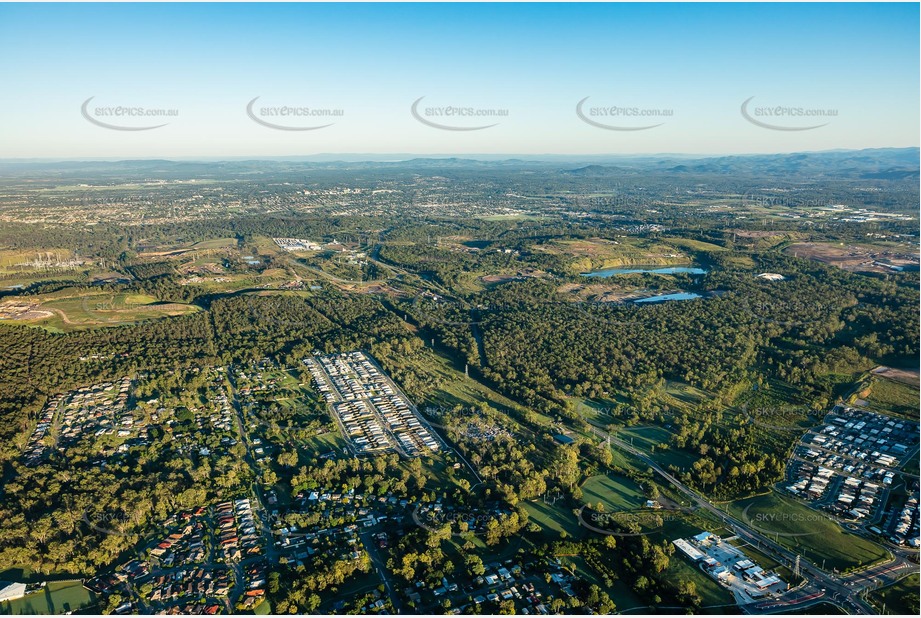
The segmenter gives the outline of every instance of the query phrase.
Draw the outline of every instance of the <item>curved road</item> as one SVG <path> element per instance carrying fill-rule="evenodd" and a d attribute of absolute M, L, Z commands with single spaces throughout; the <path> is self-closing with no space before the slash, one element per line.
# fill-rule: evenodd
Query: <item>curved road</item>
<path fill-rule="evenodd" d="M 905 575 L 916 570 L 917 566 L 900 553 L 896 553 L 893 560 L 846 577 L 839 577 L 820 569 L 805 559 L 800 558 L 800 571 L 807 580 L 807 585 L 784 595 L 784 600 L 775 599 L 743 606 L 744 610 L 750 613 L 763 613 L 771 609 L 778 611 L 778 606 L 788 610 L 793 606 L 813 602 L 822 597 L 838 599 L 835 603 L 850 613 L 875 614 L 874 608 L 860 597 L 861 592 L 893 583 Z M 590 422 L 594 433 L 628 452 L 643 462 L 699 507 L 714 515 L 742 539 L 752 544 L 778 562 L 791 567 L 798 555 L 715 506 L 707 499 L 685 485 L 644 453 Z"/>

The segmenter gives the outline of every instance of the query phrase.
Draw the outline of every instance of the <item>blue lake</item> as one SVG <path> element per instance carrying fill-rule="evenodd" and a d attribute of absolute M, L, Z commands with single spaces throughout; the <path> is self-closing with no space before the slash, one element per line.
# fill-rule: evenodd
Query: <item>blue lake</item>
<path fill-rule="evenodd" d="M 676 300 L 688 300 L 696 298 L 701 298 L 701 295 L 690 292 L 680 292 L 676 293 L 666 294 L 637 299 L 632 302 L 636 303 L 652 303 Z"/>
<path fill-rule="evenodd" d="M 652 265 L 650 266 L 638 266 L 627 268 L 614 268 L 584 273 L 583 276 L 605 278 L 623 274 L 649 273 L 656 274 L 675 274 L 682 273 L 698 275 L 705 274 L 707 271 L 698 267 L 660 267 Z"/>

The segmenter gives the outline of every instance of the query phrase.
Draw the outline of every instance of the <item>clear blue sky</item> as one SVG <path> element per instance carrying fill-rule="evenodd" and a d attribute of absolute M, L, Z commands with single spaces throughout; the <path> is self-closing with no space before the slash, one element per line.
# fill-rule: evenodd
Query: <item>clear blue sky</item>
<path fill-rule="evenodd" d="M 917 4 L 463 4 L 301 4 L 0 5 L 0 10 L 0 157 L 193 157 L 310 155 L 319 153 L 520 154 L 715 153 L 770 152 L 919 145 L 919 8 Z M 289 106 L 343 110 L 335 119 L 259 117 L 289 125 L 336 124 L 317 131 L 279 131 L 259 125 L 247 116 L 246 103 L 259 95 L 257 106 Z M 508 110 L 508 116 L 489 120 L 425 117 L 453 127 L 499 123 L 480 131 L 443 131 L 418 122 L 409 112 L 413 101 L 425 96 L 419 107 L 452 106 Z M 750 108 L 781 106 L 834 110 L 837 115 L 820 119 L 758 117 L 781 127 L 828 123 L 810 131 L 775 131 L 749 123 L 739 108 L 751 96 Z M 620 128 L 665 123 L 643 131 L 608 131 L 585 123 L 576 114 L 576 104 L 587 96 L 584 113 L 595 107 L 619 106 L 673 111 L 660 119 L 592 116 Z M 177 109 L 178 116 L 163 119 L 102 117 L 94 110 L 107 106 Z M 100 121 L 130 126 L 169 123 L 150 131 L 112 131 L 84 119 L 80 106 L 91 96 L 90 113 Z"/>

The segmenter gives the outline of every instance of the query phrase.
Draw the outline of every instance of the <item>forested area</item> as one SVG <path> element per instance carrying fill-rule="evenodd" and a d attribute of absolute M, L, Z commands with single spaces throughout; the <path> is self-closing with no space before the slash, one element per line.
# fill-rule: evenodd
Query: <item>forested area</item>
<path fill-rule="evenodd" d="M 786 445 L 774 445 L 766 452 L 759 433 L 750 426 L 734 427 L 713 414 L 714 409 L 731 404 L 741 392 L 776 378 L 798 389 L 797 398 L 816 412 L 826 410 L 835 397 L 833 375 L 864 371 L 879 363 L 911 364 L 918 348 L 917 273 L 905 273 L 884 277 L 860 275 L 778 254 L 757 255 L 755 268 L 739 269 L 719 253 L 706 255 L 713 272 L 699 282 L 685 279 L 684 287 L 704 295 L 696 300 L 648 305 L 581 303 L 561 298 L 555 285 L 536 280 L 510 282 L 464 299 L 463 303 L 417 299 L 406 309 L 503 391 L 543 413 L 582 422 L 569 403 L 569 397 L 627 397 L 629 413 L 668 421 L 680 432 L 673 445 L 695 454 L 694 469 L 685 475 L 691 484 L 721 497 L 731 497 L 769 486 L 782 475 Z M 678 380 L 717 395 L 693 420 L 648 403 L 648 395 L 662 379 Z M 767 282 L 753 276 L 759 272 L 785 272 L 785 281 Z"/>
<path fill-rule="evenodd" d="M 613 392 L 637 393 L 663 376 L 715 391 L 730 388 L 744 378 L 756 379 L 759 374 L 776 375 L 802 387 L 808 396 L 826 396 L 820 376 L 841 363 L 908 361 L 917 348 L 916 275 L 904 274 L 896 280 L 882 280 L 846 273 L 788 258 L 764 259 L 758 266 L 765 271 L 782 270 L 790 274 L 787 281 L 771 284 L 753 278 L 752 271 L 715 270 L 698 290 L 715 293 L 710 298 L 645 306 L 568 303 L 558 297 L 555 286 L 537 281 L 513 282 L 471 298 L 468 304 L 479 307 L 477 325 L 483 334 L 487 358 L 467 357 L 482 366 L 485 375 L 537 405 L 553 411 L 551 400 L 561 405 L 566 394 L 597 396 Z M 464 352 L 472 351 L 469 316 L 451 304 L 415 303 L 417 319 L 441 333 Z"/>
<path fill-rule="evenodd" d="M 316 296 L 237 294 L 200 297 L 206 312 L 127 326 L 52 334 L 37 328 L 0 326 L 1 434 L 5 484 L 3 555 L 14 562 L 45 556 L 36 567 L 81 571 L 107 562 L 128 545 L 123 536 L 97 545 L 74 533 L 73 524 L 34 533 L 26 522 L 43 517 L 49 522 L 105 506 L 92 498 L 107 484 L 112 506 L 146 487 L 152 488 L 131 517 L 146 517 L 152 509 L 167 510 L 166 504 L 189 504 L 207 495 L 210 474 L 158 462 L 156 449 L 121 474 L 96 475 L 79 466 L 69 471 L 68 490 L 62 492 L 60 472 L 45 466 L 27 470 L 16 460 L 37 414 L 50 395 L 93 382 L 143 372 L 176 390 L 184 389 L 182 373 L 192 366 L 248 362 L 269 355 L 288 365 L 316 350 L 370 349 L 413 397 L 422 400 L 440 383 L 407 359 L 428 354 L 422 339 L 410 333 L 402 319 L 404 312 L 480 373 L 485 380 L 532 409 L 582 426 L 568 397 L 618 397 L 628 402 L 623 413 L 652 419 L 666 412 L 647 396 L 663 378 L 680 381 L 717 394 L 716 404 L 691 416 L 667 414 L 676 434 L 671 447 L 695 454 L 693 470 L 681 471 L 691 483 L 715 495 L 729 497 L 770 485 L 782 471 L 783 452 L 766 452 L 752 427 L 728 425 L 714 410 L 737 396 L 740 385 L 758 385 L 773 377 L 798 388 L 801 399 L 822 411 L 834 396 L 828 374 L 865 369 L 878 362 L 906 362 L 918 347 L 917 274 L 859 275 L 776 253 L 756 254 L 756 268 L 739 268 L 721 252 L 701 255 L 712 271 L 703 279 L 675 278 L 682 286 L 705 295 L 699 300 L 651 305 L 580 303 L 559 297 L 555 284 L 537 279 L 509 282 L 463 298 L 463 303 L 415 298 L 394 304 L 396 313 L 374 298 L 327 290 Z M 566 488 L 574 483 L 565 459 L 550 460 L 532 444 L 499 441 L 485 445 L 459 444 L 459 448 L 487 475 L 496 494 L 511 504 L 538 496 L 551 485 Z M 447 285 L 466 267 L 463 259 L 455 263 L 436 249 L 412 252 L 395 248 L 389 256 L 395 263 L 422 265 Z M 128 268 L 143 290 L 150 280 L 171 280 L 171 267 L 157 263 Z M 474 259 L 502 268 L 512 257 L 495 251 Z M 755 280 L 754 271 L 785 272 L 785 282 Z M 422 235 L 423 229 L 407 228 L 403 234 Z M 131 283 L 111 288 L 132 289 Z"/>

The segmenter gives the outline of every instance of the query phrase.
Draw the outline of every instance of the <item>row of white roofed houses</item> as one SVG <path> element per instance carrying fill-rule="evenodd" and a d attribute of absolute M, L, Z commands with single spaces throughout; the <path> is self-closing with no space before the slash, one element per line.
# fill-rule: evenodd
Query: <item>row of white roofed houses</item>
<path fill-rule="evenodd" d="M 410 456 L 417 455 L 425 449 L 436 451 L 440 448 L 439 443 L 422 422 L 406 397 L 394 387 L 369 358 L 361 350 L 345 353 L 307 358 L 303 361 L 313 377 L 316 387 L 336 413 L 347 435 L 358 452 L 373 452 L 387 449 L 397 445 Z"/>
<path fill-rule="evenodd" d="M 866 457 L 876 457 L 874 462 L 878 460 L 884 462 L 878 465 L 887 467 L 880 467 L 853 459 L 849 456 L 832 454 L 804 446 L 798 452 L 799 456 L 817 465 L 819 469 L 832 469 L 843 475 L 871 480 L 879 480 L 886 485 L 892 485 L 895 475 L 895 471 L 886 468 L 891 465 L 897 465 L 895 461 L 888 460 L 888 455 L 878 456 L 878 453 L 869 453 Z"/>
<path fill-rule="evenodd" d="M 916 488 L 900 510 L 893 510 L 889 524 L 886 528 L 890 531 L 889 540 L 898 545 L 908 545 L 917 549 L 921 543 L 921 521 L 919 521 L 919 494 Z M 872 532 L 881 535 L 885 532 L 876 526 L 868 528 Z"/>
<path fill-rule="evenodd" d="M 796 450 L 796 455 L 804 463 L 798 463 L 798 479 L 786 487 L 787 491 L 799 497 L 813 501 L 820 500 L 838 475 L 844 479 L 836 495 L 823 503 L 824 508 L 849 520 L 864 520 L 870 518 L 881 505 L 880 488 L 892 485 L 901 461 L 911 453 L 918 440 L 918 424 L 855 408 L 837 406 L 820 430 L 806 433 Z"/>
<path fill-rule="evenodd" d="M 877 484 L 851 477 L 847 477 L 844 481 L 837 497 L 836 503 L 829 508 L 844 516 L 857 520 L 869 517 L 875 510 L 879 496 L 880 486 Z"/>
<path fill-rule="evenodd" d="M 892 540 L 898 544 L 904 543 L 906 538 L 908 544 L 914 548 L 918 548 L 921 541 L 919 534 L 919 504 L 918 494 L 917 492 L 909 498 L 903 508 L 896 516 L 896 521 L 893 533 Z"/>
<path fill-rule="evenodd" d="M 351 402 L 340 402 L 333 404 L 333 408 L 350 438 L 359 452 L 370 452 L 390 448 L 391 446 L 377 418 L 372 412 L 369 405 L 363 401 L 353 401 Z"/>
<path fill-rule="evenodd" d="M 893 467 L 908 454 L 912 446 L 919 444 L 918 423 L 905 420 L 891 418 L 884 415 L 852 408 L 844 408 L 842 413 L 838 415 L 833 414 L 826 418 L 829 422 L 813 442 L 822 447 L 868 463 L 872 462 L 885 467 Z"/>
<path fill-rule="evenodd" d="M 399 441 L 401 446 L 408 454 L 413 455 L 419 454 L 424 448 L 434 451 L 438 450 L 439 446 L 436 440 L 422 424 L 417 415 L 413 414 L 408 403 L 403 397 L 396 395 L 387 395 L 380 397 L 372 397 L 371 401 L 379 411 L 391 430 Z"/>
<path fill-rule="evenodd" d="M 809 500 L 818 500 L 824 495 L 830 482 L 835 476 L 834 470 L 820 466 L 813 466 L 806 464 L 800 468 L 801 477 L 794 483 L 787 486 L 787 490 L 791 493 Z"/>
<path fill-rule="evenodd" d="M 876 477 L 876 472 L 872 474 L 861 474 L 863 478 L 841 474 L 843 481 L 834 502 L 824 505 L 827 509 L 849 519 L 859 520 L 869 517 L 878 506 L 878 495 L 881 485 L 873 482 L 866 477 Z M 795 482 L 786 486 L 786 490 L 796 496 L 811 501 L 816 501 L 822 499 L 830 485 L 839 474 L 835 469 L 803 462 L 799 469 L 800 478 Z M 807 451 L 803 456 L 809 458 L 817 454 L 815 451 Z M 885 476 L 883 480 L 888 484 L 891 483 L 891 476 Z M 844 466 L 844 473 L 850 472 L 849 466 Z M 823 464 L 829 459 L 822 457 Z M 828 462 L 834 465 L 838 462 Z"/>

